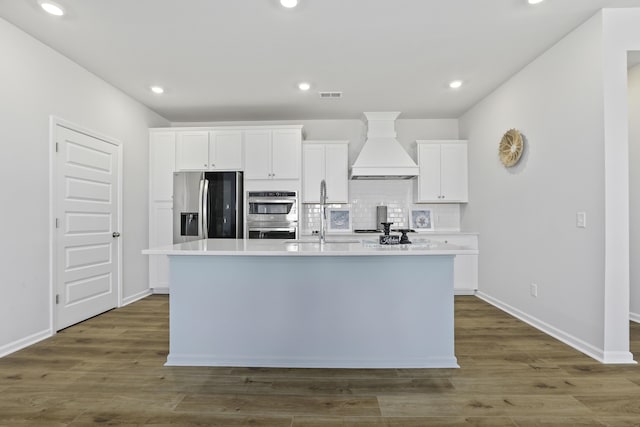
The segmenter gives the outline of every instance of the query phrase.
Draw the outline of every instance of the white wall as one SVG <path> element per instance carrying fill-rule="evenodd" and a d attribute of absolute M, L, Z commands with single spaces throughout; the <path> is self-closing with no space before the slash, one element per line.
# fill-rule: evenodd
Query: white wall
<path fill-rule="evenodd" d="M 4 225 L 0 244 L 0 280 L 2 291 L 0 305 L 0 356 L 46 336 L 49 332 L 51 311 L 49 265 L 49 116 L 53 115 L 118 140 L 123 144 L 124 160 L 123 229 L 123 270 L 124 298 L 131 299 L 146 292 L 148 285 L 147 259 L 139 253 L 148 243 L 147 213 L 148 165 L 148 127 L 169 125 L 167 121 L 71 61 L 37 41 L 0 18 L 0 51 L 3 55 L 0 70 L 0 131 L 3 165 L 0 169 L 0 223 Z"/>
<path fill-rule="evenodd" d="M 530 64 L 460 118 L 460 136 L 469 140 L 470 180 L 470 200 L 462 215 L 463 229 L 478 230 L 481 237 L 481 257 L 479 269 L 479 286 L 482 294 L 493 302 L 552 333 L 595 357 L 602 358 L 604 345 L 604 213 L 602 16 L 596 15 Z M 502 135 L 510 128 L 520 129 L 526 137 L 525 155 L 516 167 L 506 170 L 499 161 L 497 148 Z M 587 229 L 578 229 L 575 225 L 577 211 L 587 212 Z M 538 284 L 538 298 L 530 296 L 530 283 Z"/>
<path fill-rule="evenodd" d="M 636 322 L 640 322 L 640 64 L 629 70 L 629 133 L 630 197 L 630 299 L 630 308 L 631 316 Z"/>
<path fill-rule="evenodd" d="M 463 213 L 463 227 L 478 228 L 482 236 L 482 258 L 480 268 L 480 289 L 485 298 L 605 363 L 633 363 L 629 348 L 629 177 L 627 51 L 640 49 L 640 8 L 630 9 L 604 9 L 550 49 L 462 117 L 460 122 L 461 136 L 470 140 L 470 203 Z M 502 169 L 495 156 L 495 149 L 502 133 L 510 127 L 520 128 L 527 138 L 527 149 L 522 163 L 511 170 Z M 575 228 L 575 214 L 580 211 L 587 212 L 587 229 Z M 539 297 L 529 296 L 529 284 L 538 283 Z"/>

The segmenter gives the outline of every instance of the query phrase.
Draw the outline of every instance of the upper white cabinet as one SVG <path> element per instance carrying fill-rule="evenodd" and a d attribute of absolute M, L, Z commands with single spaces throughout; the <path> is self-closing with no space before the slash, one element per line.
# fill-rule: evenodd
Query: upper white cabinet
<path fill-rule="evenodd" d="M 208 168 L 209 148 L 209 131 L 182 131 L 177 133 L 176 154 L 176 170 L 202 170 Z"/>
<path fill-rule="evenodd" d="M 468 201 L 468 170 L 467 147 L 466 141 L 417 141 L 417 148 L 419 171 L 419 176 L 416 182 L 415 201 L 419 203 L 464 203 Z"/>
<path fill-rule="evenodd" d="M 175 146 L 176 136 L 175 132 L 167 131 L 150 132 L 149 153 L 150 187 L 150 202 L 171 201 L 173 192 L 173 173 L 175 169 Z"/>
<path fill-rule="evenodd" d="M 176 170 L 242 170 L 242 130 L 223 130 L 205 131 L 193 130 L 195 131 L 180 131 L 177 133 L 176 154 Z"/>
<path fill-rule="evenodd" d="M 320 203 L 320 181 L 325 178 L 327 186 L 327 202 L 332 203 L 348 203 L 348 141 L 304 141 L 302 155 L 303 167 L 303 186 L 302 203 Z"/>
<path fill-rule="evenodd" d="M 242 131 L 238 130 L 217 130 L 210 133 L 209 152 L 209 169 L 214 170 L 243 170 L 242 141 Z"/>
<path fill-rule="evenodd" d="M 244 162 L 245 179 L 281 179 L 288 180 L 300 178 L 300 163 L 302 134 L 300 125 L 293 127 L 283 128 L 244 130 L 245 151 Z"/>

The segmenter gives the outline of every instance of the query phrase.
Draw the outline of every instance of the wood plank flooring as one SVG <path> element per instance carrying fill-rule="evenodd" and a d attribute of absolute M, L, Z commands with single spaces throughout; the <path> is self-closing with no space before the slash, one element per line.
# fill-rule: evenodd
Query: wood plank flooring
<path fill-rule="evenodd" d="M 126 307 L 112 311 L 67 329 L 49 339 L 0 360 L 0 426 L 80 426 L 103 425 L 130 426 L 279 426 L 287 427 L 382 426 L 640 426 L 640 366 L 603 366 L 474 297 L 456 297 L 456 354 L 462 369 L 415 370 L 407 369 L 374 370 L 214 368 L 164 367 L 168 346 L 168 297 L 152 296 Z M 631 323 L 632 351 L 640 358 L 640 325 Z"/>

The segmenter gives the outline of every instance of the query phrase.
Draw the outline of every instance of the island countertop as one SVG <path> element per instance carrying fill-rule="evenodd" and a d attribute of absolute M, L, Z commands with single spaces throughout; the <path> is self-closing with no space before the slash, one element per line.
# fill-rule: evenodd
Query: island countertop
<path fill-rule="evenodd" d="M 478 250 L 431 240 L 423 238 L 414 239 L 412 244 L 404 245 L 379 245 L 374 237 L 358 240 L 345 238 L 341 239 L 335 238 L 326 243 L 320 244 L 317 238 L 305 238 L 298 240 L 259 239 L 212 239 L 200 240 L 143 250 L 143 254 L 150 255 L 195 256 L 396 256 L 419 255 L 469 255 L 478 254 Z"/>

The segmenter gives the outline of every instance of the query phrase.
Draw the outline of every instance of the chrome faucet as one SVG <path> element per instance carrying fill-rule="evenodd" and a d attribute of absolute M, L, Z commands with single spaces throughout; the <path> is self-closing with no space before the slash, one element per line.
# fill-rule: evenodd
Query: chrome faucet
<path fill-rule="evenodd" d="M 326 187 L 326 181 L 323 179 L 320 184 L 320 205 L 321 223 L 319 236 L 320 238 L 320 243 L 325 243 L 326 225 L 327 218 L 326 215 L 326 204 L 327 200 Z"/>

